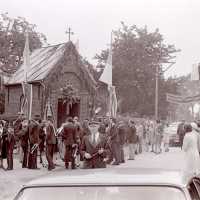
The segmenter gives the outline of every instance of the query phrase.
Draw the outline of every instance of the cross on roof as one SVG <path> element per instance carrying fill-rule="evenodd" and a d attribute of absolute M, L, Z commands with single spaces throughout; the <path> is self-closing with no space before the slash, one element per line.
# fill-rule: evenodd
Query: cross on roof
<path fill-rule="evenodd" d="M 68 34 L 68 38 L 69 42 L 71 39 L 71 35 L 75 34 L 74 33 L 73 31 L 72 33 L 70 26 L 67 32 L 66 30 L 66 34 Z"/>

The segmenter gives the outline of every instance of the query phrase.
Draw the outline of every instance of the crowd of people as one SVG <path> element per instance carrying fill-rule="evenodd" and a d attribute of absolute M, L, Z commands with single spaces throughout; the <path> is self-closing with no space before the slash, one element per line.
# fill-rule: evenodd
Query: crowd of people
<path fill-rule="evenodd" d="M 155 121 L 141 119 L 139 120 L 130 119 L 126 121 L 113 118 L 102 118 L 96 121 L 86 119 L 81 122 L 79 121 L 78 117 L 68 117 L 59 129 L 55 129 L 51 115 L 45 120 L 41 120 L 40 116 L 36 115 L 33 120 L 29 120 L 20 112 L 18 119 L 12 123 L 7 122 L 2 120 L 0 123 L 0 167 L 4 169 L 11 170 L 13 169 L 13 158 L 14 149 L 19 153 L 14 155 L 18 158 L 22 165 L 22 168 L 34 169 L 38 169 L 38 161 L 49 170 L 53 170 L 56 166 L 54 160 L 55 155 L 59 154 L 65 165 L 66 170 L 69 168 L 74 169 L 80 166 L 80 162 L 84 168 L 105 168 L 108 164 L 115 165 L 119 165 L 126 162 L 124 151 L 124 146 L 128 147 L 128 160 L 134 160 L 137 154 L 149 151 L 159 154 L 163 151 L 169 151 L 169 137 L 167 131 L 167 124 L 159 120 Z M 4 160 L 7 159 L 7 168 L 5 167 Z M 164 145 L 162 148 L 162 142 Z M 48 163 L 45 165 L 45 161 Z"/>

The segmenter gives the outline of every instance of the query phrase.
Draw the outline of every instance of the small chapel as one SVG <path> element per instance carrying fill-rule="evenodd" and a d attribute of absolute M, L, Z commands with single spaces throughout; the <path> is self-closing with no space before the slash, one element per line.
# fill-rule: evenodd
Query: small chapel
<path fill-rule="evenodd" d="M 27 82 L 32 85 L 32 109 L 31 116 L 39 115 L 43 118 L 47 111 L 46 112 L 47 105 L 50 105 L 55 125 L 59 128 L 69 115 L 72 117 L 77 116 L 82 120 L 86 118 L 93 118 L 95 113 L 95 109 L 99 107 L 101 111 L 101 115 L 105 115 L 107 107 L 108 95 L 107 87 L 102 83 L 95 79 L 78 52 L 74 44 L 70 41 L 66 43 L 40 48 L 33 51 L 30 56 L 30 65 L 27 74 Z M 22 105 L 23 95 L 22 84 L 24 76 L 24 63 L 19 68 L 9 79 L 5 84 L 5 91 L 6 95 L 5 100 L 5 115 L 16 115 L 20 110 Z"/>

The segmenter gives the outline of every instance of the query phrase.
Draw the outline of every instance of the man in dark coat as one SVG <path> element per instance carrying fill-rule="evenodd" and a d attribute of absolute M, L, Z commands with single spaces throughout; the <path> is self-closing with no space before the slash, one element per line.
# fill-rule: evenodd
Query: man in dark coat
<path fill-rule="evenodd" d="M 22 122 L 23 122 L 25 118 L 23 113 L 19 112 L 18 114 L 18 118 L 13 122 L 14 128 L 14 134 L 17 134 L 22 128 Z"/>
<path fill-rule="evenodd" d="M 22 123 L 25 119 L 24 113 L 23 112 L 19 112 L 18 114 L 18 118 L 13 122 L 14 129 L 14 133 L 16 140 L 17 147 L 19 155 L 19 158 L 20 162 L 24 162 L 22 161 L 23 159 L 23 150 L 22 150 L 20 142 L 21 142 L 21 141 L 17 135 L 18 135 L 19 131 L 23 130 L 22 129 Z"/>
<path fill-rule="evenodd" d="M 7 134 L 8 135 L 7 138 L 7 166 L 8 164 L 7 169 L 8 170 L 13 170 L 13 152 L 15 143 L 14 130 L 12 127 L 8 127 Z"/>
<path fill-rule="evenodd" d="M 121 161 L 121 157 L 120 155 L 121 153 L 120 148 L 120 144 L 119 131 L 116 123 L 116 119 L 111 119 L 111 126 L 109 131 L 109 135 L 111 143 L 111 146 L 113 157 L 115 160 L 112 164 L 115 165 L 119 165 Z"/>
<path fill-rule="evenodd" d="M 119 144 L 120 152 L 120 163 L 125 163 L 124 152 L 124 146 L 126 138 L 126 129 L 125 125 L 123 121 L 120 121 L 118 126 L 119 142 L 120 146 Z"/>
<path fill-rule="evenodd" d="M 65 155 L 64 157 L 66 170 L 67 169 L 69 168 L 69 162 L 71 162 L 71 168 L 73 169 L 77 168 L 75 166 L 75 160 L 74 153 L 75 149 L 77 146 L 76 142 L 77 142 L 76 132 L 76 128 L 71 117 L 70 116 L 67 120 L 67 122 L 63 125 L 63 129 L 61 134 L 64 142 L 65 148 Z"/>
<path fill-rule="evenodd" d="M 46 156 L 48 163 L 48 170 L 51 170 L 55 168 L 55 166 L 53 162 L 53 158 L 54 150 L 56 143 L 56 138 L 54 129 L 52 121 L 49 118 L 48 121 L 47 121 L 45 126 L 46 132 Z"/>
<path fill-rule="evenodd" d="M 81 147 L 81 153 L 84 159 L 84 167 L 85 169 L 96 168 L 106 168 L 106 163 L 105 159 L 107 155 L 107 142 L 106 138 L 104 134 L 100 133 L 101 130 L 99 129 L 98 125 L 93 124 L 92 126 L 91 124 L 92 130 L 90 135 L 85 135 L 83 138 L 83 139 Z"/>
<path fill-rule="evenodd" d="M 134 160 L 135 158 L 136 147 L 137 141 L 136 129 L 135 124 L 133 120 L 129 120 L 129 122 L 127 130 L 127 137 L 126 139 L 128 144 L 129 150 L 129 160 Z"/>
<path fill-rule="evenodd" d="M 39 125 L 38 120 L 39 122 L 40 118 L 37 114 L 34 119 L 35 120 L 30 120 L 28 129 L 29 133 L 29 141 L 30 147 L 28 163 L 28 168 L 31 169 L 37 169 L 37 152 L 39 145 Z"/>
<path fill-rule="evenodd" d="M 22 168 L 27 168 L 27 164 L 28 152 L 28 143 L 29 139 L 28 126 L 28 121 L 26 118 L 22 123 L 22 129 L 15 133 L 15 134 L 20 141 L 20 143 L 23 153 Z"/>
<path fill-rule="evenodd" d="M 43 161 L 42 156 L 44 152 L 45 144 L 45 140 L 46 136 L 44 131 L 45 123 L 45 122 L 40 120 L 39 123 L 39 149 L 38 147 L 39 151 L 40 155 L 39 153 L 40 157 L 40 163 L 43 164 Z"/>
<path fill-rule="evenodd" d="M 179 137 L 179 142 L 182 149 L 183 144 L 183 140 L 185 135 L 185 126 L 184 128 L 185 124 L 185 120 L 181 120 L 183 121 L 178 125 L 177 132 L 177 133 Z"/>

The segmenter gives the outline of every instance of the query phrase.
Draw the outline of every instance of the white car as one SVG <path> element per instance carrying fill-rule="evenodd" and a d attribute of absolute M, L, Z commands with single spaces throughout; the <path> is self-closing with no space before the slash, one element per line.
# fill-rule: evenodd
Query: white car
<path fill-rule="evenodd" d="M 31 182 L 23 187 L 19 192 L 14 200 L 90 200 L 200 200 L 200 181 L 199 177 L 195 177 L 183 174 L 177 171 L 167 171 L 156 169 L 123 169 L 117 168 L 113 169 L 109 169 L 81 170 L 75 171 L 63 172 L 58 175 L 49 175 L 49 177 L 39 179 Z"/>

